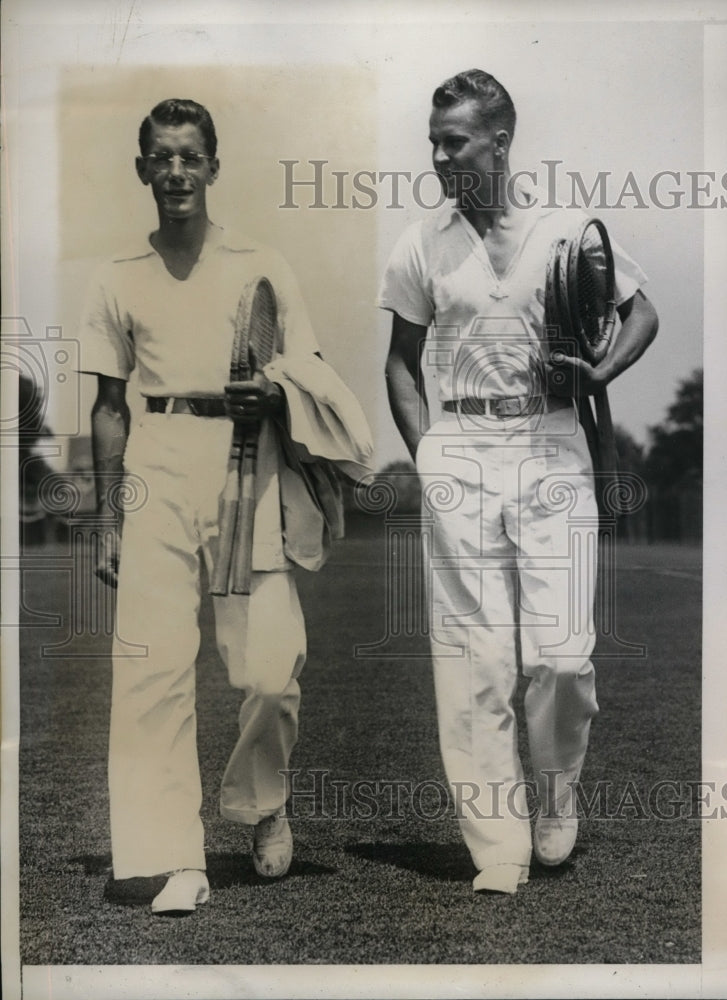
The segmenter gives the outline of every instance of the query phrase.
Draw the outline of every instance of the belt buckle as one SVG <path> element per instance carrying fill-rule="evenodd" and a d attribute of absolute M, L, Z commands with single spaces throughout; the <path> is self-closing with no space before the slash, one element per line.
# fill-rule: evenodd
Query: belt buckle
<path fill-rule="evenodd" d="M 184 401 L 193 415 L 198 416 L 205 415 L 201 411 L 204 407 L 204 401 L 200 400 L 196 400 L 192 397 L 187 397 Z"/>
<path fill-rule="evenodd" d="M 520 398 L 516 397 L 505 397 L 503 398 L 495 398 L 490 401 L 491 412 L 498 417 L 517 416 L 521 415 L 523 411 L 522 402 Z"/>

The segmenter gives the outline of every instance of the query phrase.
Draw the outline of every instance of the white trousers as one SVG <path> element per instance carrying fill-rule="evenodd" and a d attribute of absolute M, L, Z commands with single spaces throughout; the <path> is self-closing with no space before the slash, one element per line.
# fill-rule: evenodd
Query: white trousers
<path fill-rule="evenodd" d="M 586 752 L 591 719 L 598 713 L 591 656 L 595 635 L 593 616 L 598 524 L 591 463 L 586 440 L 572 408 L 543 415 L 505 419 L 449 415 L 432 426 L 417 449 L 417 464 L 424 492 L 424 526 L 431 522 L 431 541 L 424 561 L 429 580 L 430 624 L 441 752 L 465 841 L 478 870 L 499 863 L 530 864 L 531 838 L 523 770 L 519 756 L 513 700 L 518 675 L 518 648 L 524 674 L 531 679 L 524 699 L 530 752 L 539 798 L 544 808 L 561 808 L 569 793 L 569 784 L 578 779 Z"/>
<path fill-rule="evenodd" d="M 147 414 L 130 439 L 125 460 L 129 483 L 142 483 L 142 497 L 129 503 L 123 528 L 115 639 L 113 646 L 113 680 L 109 756 L 110 815 L 114 877 L 149 876 L 181 868 L 205 869 L 204 834 L 200 814 L 202 795 L 196 742 L 195 663 L 200 643 L 198 616 L 200 604 L 199 549 L 210 570 L 216 549 L 218 498 L 224 480 L 230 436 L 229 421 L 182 415 Z M 222 779 L 221 813 L 230 820 L 252 824 L 277 810 L 289 796 L 284 772 L 297 739 L 300 692 L 297 679 L 306 658 L 305 629 L 293 575 L 288 572 L 254 572 L 250 600 L 235 595 L 213 598 L 217 645 L 232 685 L 244 693 L 239 715 L 239 736 Z"/>

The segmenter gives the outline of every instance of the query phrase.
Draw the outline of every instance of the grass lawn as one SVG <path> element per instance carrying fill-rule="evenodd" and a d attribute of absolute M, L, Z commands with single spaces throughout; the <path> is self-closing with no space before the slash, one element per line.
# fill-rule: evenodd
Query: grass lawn
<path fill-rule="evenodd" d="M 426 636 L 419 632 L 375 650 L 384 633 L 386 568 L 383 521 L 361 517 L 320 575 L 300 573 L 300 590 L 309 630 L 309 658 L 303 676 L 301 731 L 293 762 L 302 792 L 319 780 L 318 798 L 299 796 L 295 802 L 295 860 L 288 878 L 265 884 L 251 870 L 249 829 L 222 821 L 217 812 L 217 789 L 228 751 L 234 742 L 238 701 L 213 650 L 210 605 L 202 608 L 203 647 L 198 663 L 198 735 L 211 901 L 190 917 L 176 920 L 153 918 L 147 904 L 157 885 L 134 884 L 121 896 L 111 890 L 106 770 L 110 675 L 103 615 L 80 628 L 72 624 L 74 574 L 62 549 L 31 553 L 23 575 L 24 617 L 21 674 L 21 957 L 24 964 L 509 963 L 691 963 L 700 961 L 700 821 L 687 811 L 688 785 L 700 778 L 700 553 L 694 548 L 625 546 L 617 551 L 615 627 L 596 649 L 601 713 L 594 727 L 582 786 L 588 797 L 600 790 L 607 798 L 583 822 L 574 858 L 558 871 L 532 866 L 530 883 L 513 897 L 472 894 L 473 869 L 450 811 L 438 809 L 436 788 L 445 782 L 437 744 L 434 699 Z M 668 819 L 665 797 L 658 802 L 662 819 L 647 802 L 659 781 L 669 781 L 682 814 Z M 372 782 L 374 806 L 356 811 L 344 797 L 354 782 Z M 400 809 L 388 784 L 399 782 Z M 369 655 L 354 655 L 354 648 L 369 644 Z"/>

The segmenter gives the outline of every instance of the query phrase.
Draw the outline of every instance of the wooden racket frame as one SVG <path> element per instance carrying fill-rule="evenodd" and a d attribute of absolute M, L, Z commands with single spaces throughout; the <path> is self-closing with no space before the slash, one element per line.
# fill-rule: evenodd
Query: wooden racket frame
<path fill-rule="evenodd" d="M 616 321 L 615 278 L 613 257 L 610 240 L 605 226 L 600 219 L 590 218 L 582 223 L 573 237 L 556 239 L 552 243 L 546 267 L 545 296 L 545 322 L 551 349 L 551 358 L 559 351 L 572 355 L 574 351 L 594 366 L 601 362 L 610 348 Z M 593 407 L 588 396 L 578 396 L 576 400 L 580 421 L 586 435 L 594 469 L 596 494 L 599 510 L 602 516 L 609 513 L 606 495 L 618 478 L 618 462 L 612 416 L 606 387 L 593 394 Z M 607 309 L 603 335 L 595 347 L 586 340 L 578 311 L 577 282 L 578 256 L 587 231 L 594 224 L 598 230 L 603 244 L 606 259 Z"/>
<path fill-rule="evenodd" d="M 233 430 L 228 462 L 226 482 L 220 497 L 218 551 L 211 577 L 209 591 L 213 596 L 227 596 L 231 590 L 233 594 L 249 595 L 251 589 L 253 544 L 255 513 L 255 484 L 260 423 L 249 425 L 233 420 Z M 277 321 L 277 300 L 271 283 L 265 276 L 258 276 L 247 283 L 239 299 L 235 322 L 230 371 L 230 382 L 250 380 L 254 373 L 250 339 L 255 298 L 260 287 L 265 285 L 273 305 L 275 331 L 273 353 L 282 349 L 280 330 Z M 254 357 L 255 363 L 266 364 L 271 358 Z"/>
<path fill-rule="evenodd" d="M 599 218 L 589 218 L 582 223 L 574 237 L 567 243 L 567 254 L 562 271 L 562 275 L 566 282 L 566 299 L 572 332 L 578 340 L 582 357 L 596 367 L 609 351 L 616 321 L 615 282 L 615 271 L 613 254 L 610 239 L 604 223 Z M 600 238 L 604 254 L 606 290 L 606 310 L 604 316 L 603 330 L 597 343 L 593 344 L 586 336 L 578 309 L 578 275 L 580 254 L 586 243 L 586 236 L 590 228 L 595 228 Z"/>

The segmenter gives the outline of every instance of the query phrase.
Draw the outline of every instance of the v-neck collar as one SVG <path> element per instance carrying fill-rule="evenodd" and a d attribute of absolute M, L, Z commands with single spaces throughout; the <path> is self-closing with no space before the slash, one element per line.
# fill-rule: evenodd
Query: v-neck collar
<path fill-rule="evenodd" d="M 168 268 L 164 257 L 151 243 L 151 234 L 146 238 L 152 254 L 156 256 L 167 274 L 174 282 L 184 282 L 190 279 L 203 263 L 210 253 L 214 251 L 223 241 L 223 229 L 215 224 L 210 222 L 207 229 L 203 243 L 195 260 L 184 278 L 179 278 Z"/>
<path fill-rule="evenodd" d="M 472 224 L 458 208 L 457 213 L 468 237 L 473 245 L 476 255 L 488 272 L 496 286 L 501 286 L 507 283 L 519 263 L 525 246 L 540 216 L 534 215 L 528 219 L 522 230 L 516 247 L 503 273 L 498 275 L 495 269 L 484 241 Z"/>
<path fill-rule="evenodd" d="M 189 282 L 203 263 L 217 251 L 228 251 L 232 253 L 253 253 L 261 247 L 256 241 L 226 229 L 214 223 L 210 223 L 210 228 L 196 262 L 185 279 L 175 278 L 167 268 L 162 257 L 150 242 L 150 233 L 142 240 L 135 241 L 126 251 L 114 255 L 111 260 L 115 265 L 136 261 L 147 261 L 153 266 L 159 265 L 170 282 L 175 286 Z"/>
<path fill-rule="evenodd" d="M 516 270 L 529 239 L 536 225 L 541 219 L 555 211 L 558 207 L 548 202 L 548 193 L 534 183 L 526 173 L 515 179 L 515 190 L 518 195 L 533 199 L 534 204 L 526 210 L 531 216 L 523 230 L 517 246 L 505 270 L 500 277 L 496 273 L 483 239 L 456 204 L 452 204 L 441 216 L 438 222 L 438 227 L 441 231 L 458 219 L 473 247 L 474 253 L 493 282 L 493 289 L 490 294 L 494 299 L 506 298 L 508 293 L 504 290 Z"/>

